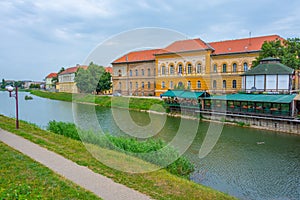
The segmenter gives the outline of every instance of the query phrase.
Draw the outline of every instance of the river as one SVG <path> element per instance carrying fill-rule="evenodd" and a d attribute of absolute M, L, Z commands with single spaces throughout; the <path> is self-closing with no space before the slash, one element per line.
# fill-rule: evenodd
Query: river
<path fill-rule="evenodd" d="M 196 127 L 196 135 L 192 143 L 184 154 L 196 165 L 196 171 L 191 175 L 191 180 L 224 192 L 241 199 L 257 200 L 269 199 L 271 200 L 300 199 L 300 136 L 290 135 L 275 132 L 225 125 L 222 129 L 221 135 L 216 144 L 208 155 L 203 158 L 199 158 L 199 150 L 210 127 L 217 127 L 221 124 L 210 124 L 207 122 L 199 122 L 192 120 L 181 120 L 180 118 L 168 117 L 157 115 L 151 116 L 147 113 L 130 111 L 130 117 L 140 127 L 147 126 L 152 121 L 156 122 L 163 125 L 157 132 L 154 137 L 163 139 L 168 142 L 172 140 L 178 132 L 182 124 L 186 123 L 184 130 L 187 138 L 193 137 L 192 132 L 190 127 Z M 33 100 L 24 101 L 24 96 L 29 94 L 21 91 L 19 94 L 20 119 L 34 123 L 44 129 L 50 120 L 73 122 L 75 121 L 86 129 L 99 129 L 99 124 L 103 131 L 118 135 L 124 134 L 115 121 L 116 116 L 112 113 L 127 113 L 123 110 L 112 110 L 112 109 L 81 104 L 74 104 L 67 102 L 56 101 L 33 96 Z M 0 113 L 10 117 L 15 117 L 15 103 L 14 99 L 8 97 L 8 92 L 0 92 Z M 96 116 L 97 121 L 92 120 Z"/>

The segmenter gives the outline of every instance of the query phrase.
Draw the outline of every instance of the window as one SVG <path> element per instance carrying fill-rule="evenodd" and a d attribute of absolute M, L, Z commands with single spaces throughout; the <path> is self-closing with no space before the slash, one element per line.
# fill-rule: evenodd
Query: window
<path fill-rule="evenodd" d="M 178 84 L 178 86 L 179 88 L 183 87 L 183 83 L 180 81 Z"/>
<path fill-rule="evenodd" d="M 213 88 L 216 89 L 217 87 L 217 81 L 215 80 L 213 80 Z"/>
<path fill-rule="evenodd" d="M 148 76 L 151 76 L 151 72 L 149 67 L 148 70 Z"/>
<path fill-rule="evenodd" d="M 226 86 L 226 80 L 223 80 L 223 87 L 225 90 Z"/>
<path fill-rule="evenodd" d="M 197 65 L 197 73 L 201 73 L 201 64 L 199 62 Z"/>
<path fill-rule="evenodd" d="M 144 82 L 142 82 L 142 89 L 144 89 Z"/>
<path fill-rule="evenodd" d="M 170 74 L 173 75 L 174 73 L 174 66 L 172 65 L 170 65 Z"/>
<path fill-rule="evenodd" d="M 165 82 L 163 80 L 162 85 L 163 90 L 165 87 Z"/>
<path fill-rule="evenodd" d="M 197 88 L 200 89 L 201 87 L 201 81 L 199 79 L 197 82 Z"/>
<path fill-rule="evenodd" d="M 147 86 L 148 84 L 148 89 L 152 88 L 151 87 L 151 83 L 149 81 L 148 83 Z"/>
<path fill-rule="evenodd" d="M 138 70 L 136 68 L 135 73 L 137 77 L 138 75 Z"/>
<path fill-rule="evenodd" d="M 213 72 L 215 72 L 216 74 L 217 70 L 217 65 L 215 63 L 213 66 Z"/>
<path fill-rule="evenodd" d="M 170 89 L 173 89 L 173 81 L 170 81 Z"/>
<path fill-rule="evenodd" d="M 232 70 L 232 72 L 237 72 L 237 64 L 235 63 L 233 63 Z"/>
<path fill-rule="evenodd" d="M 192 65 L 190 64 L 188 64 L 188 74 L 191 74 L 192 72 Z"/>
<path fill-rule="evenodd" d="M 162 75 L 165 75 L 166 73 L 166 71 L 165 66 L 162 66 Z"/>
<path fill-rule="evenodd" d="M 225 73 L 227 72 L 227 65 L 225 64 L 223 64 L 222 72 Z"/>
<path fill-rule="evenodd" d="M 178 67 L 178 73 L 181 74 L 182 74 L 182 67 L 181 63 Z"/>
<path fill-rule="evenodd" d="M 136 82 L 136 89 L 138 89 L 138 82 Z"/>
<path fill-rule="evenodd" d="M 244 64 L 244 70 L 245 72 L 248 71 L 248 65 L 246 61 Z"/>
<path fill-rule="evenodd" d="M 132 89 L 132 82 L 130 82 L 130 89 Z"/>
<path fill-rule="evenodd" d="M 122 69 L 118 70 L 118 76 L 121 77 L 122 75 L 122 70 L 120 70 Z"/>
<path fill-rule="evenodd" d="M 187 88 L 190 89 L 191 89 L 191 81 L 188 81 L 187 84 Z"/>
<path fill-rule="evenodd" d="M 122 87 L 122 83 L 120 82 L 119 82 L 119 89 L 120 91 Z"/>
<path fill-rule="evenodd" d="M 142 69 L 141 72 L 142 76 L 144 76 L 144 69 Z"/>
<path fill-rule="evenodd" d="M 132 76 L 132 70 L 129 71 L 130 76 Z"/>
<path fill-rule="evenodd" d="M 237 88 L 237 84 L 236 80 L 233 80 L 232 83 L 232 88 Z"/>

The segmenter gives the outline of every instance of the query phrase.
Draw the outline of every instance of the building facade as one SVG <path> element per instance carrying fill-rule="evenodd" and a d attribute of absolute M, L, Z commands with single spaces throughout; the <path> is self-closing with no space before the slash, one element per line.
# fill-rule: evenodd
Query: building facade
<path fill-rule="evenodd" d="M 45 81 L 46 82 L 45 85 L 45 89 L 48 90 L 54 89 L 56 88 L 55 83 L 52 82 L 53 78 L 57 77 L 57 73 L 50 73 L 50 74 L 46 76 Z"/>
<path fill-rule="evenodd" d="M 220 94 L 235 93 L 242 90 L 242 74 L 251 69 L 252 63 L 258 56 L 264 42 L 279 40 L 285 40 L 277 35 L 265 36 L 207 43 L 199 39 L 193 39 L 177 41 L 174 42 L 163 49 L 152 50 L 132 52 L 125 55 L 113 62 L 113 87 L 114 91 L 123 95 L 136 95 L 141 96 L 154 95 L 159 96 L 169 89 L 189 89 L 193 91 L 205 91 L 214 94 Z"/>
<path fill-rule="evenodd" d="M 134 52 L 131 52 L 117 59 L 112 63 L 113 67 L 113 72 L 112 76 L 113 80 L 113 93 L 118 95 L 143 96 L 151 96 L 155 95 L 155 77 L 156 71 L 155 64 L 155 58 L 154 54 L 160 50 L 155 49 L 153 50 L 146 50 Z"/>
<path fill-rule="evenodd" d="M 77 66 L 69 68 L 68 68 L 62 72 L 58 75 L 59 85 L 59 92 L 76 93 L 78 93 L 79 92 L 75 82 L 74 80 L 75 76 L 75 74 L 79 68 L 87 69 L 88 67 L 89 66 L 85 66 L 77 65 Z"/>

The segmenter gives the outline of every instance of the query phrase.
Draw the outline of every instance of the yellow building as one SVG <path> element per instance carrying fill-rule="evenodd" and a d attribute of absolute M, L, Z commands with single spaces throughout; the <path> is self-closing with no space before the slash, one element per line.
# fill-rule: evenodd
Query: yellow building
<path fill-rule="evenodd" d="M 199 39 L 176 41 L 168 46 L 164 49 L 159 51 L 155 56 L 156 70 L 156 96 L 158 96 L 169 89 L 182 88 L 190 89 L 194 91 L 200 90 L 215 94 L 230 93 L 234 93 L 242 89 L 242 79 L 241 74 L 250 69 L 253 61 L 259 54 L 262 45 L 265 41 L 282 40 L 284 39 L 279 36 L 275 35 L 266 36 L 217 42 L 207 43 Z"/>
<path fill-rule="evenodd" d="M 83 66 L 77 65 L 77 66 L 69 68 L 68 68 L 62 72 L 58 74 L 59 84 L 59 92 L 75 93 L 79 93 L 78 89 L 74 80 L 75 76 L 75 74 L 79 68 L 87 69 L 88 66 Z"/>

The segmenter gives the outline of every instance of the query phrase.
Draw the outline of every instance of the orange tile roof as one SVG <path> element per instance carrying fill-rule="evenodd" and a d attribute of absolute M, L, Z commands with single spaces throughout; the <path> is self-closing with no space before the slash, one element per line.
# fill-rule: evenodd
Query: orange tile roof
<path fill-rule="evenodd" d="M 174 53 L 182 52 L 191 51 L 203 50 L 212 49 L 210 45 L 201 40 L 202 39 L 196 38 L 198 39 L 193 39 L 176 41 L 171 44 L 157 53 L 157 54 Z"/>
<path fill-rule="evenodd" d="M 88 66 L 81 65 L 83 66 L 79 65 L 81 66 L 77 66 L 69 68 L 68 68 L 59 74 L 60 75 L 73 73 L 77 72 L 78 68 L 82 68 L 86 70 L 88 67 Z"/>
<path fill-rule="evenodd" d="M 110 73 L 111 75 L 113 71 L 112 67 L 105 67 L 105 71 Z"/>
<path fill-rule="evenodd" d="M 260 51 L 263 43 L 266 41 L 272 41 L 278 39 L 283 41 L 284 39 L 277 35 L 270 35 L 268 36 L 263 36 L 259 37 L 247 38 L 232 40 L 214 42 L 208 43 L 216 50 L 212 53 L 216 55 L 221 54 L 239 53 L 255 51 Z"/>
<path fill-rule="evenodd" d="M 150 49 L 152 50 L 148 50 L 136 51 L 128 53 L 112 62 L 112 64 L 121 63 L 133 62 L 150 61 L 155 60 L 155 54 L 161 49 Z"/>
<path fill-rule="evenodd" d="M 50 73 L 50 74 L 46 76 L 46 78 L 50 78 L 57 77 L 57 73 Z"/>

